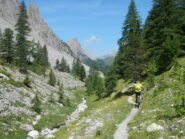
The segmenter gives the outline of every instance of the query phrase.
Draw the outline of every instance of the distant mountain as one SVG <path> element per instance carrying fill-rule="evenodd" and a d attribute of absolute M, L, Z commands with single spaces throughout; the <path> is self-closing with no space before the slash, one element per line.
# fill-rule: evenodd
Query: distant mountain
<path fill-rule="evenodd" d="M 110 51 L 110 52 L 105 55 L 104 55 L 100 57 L 97 58 L 99 59 L 105 59 L 111 57 L 115 57 L 117 53 L 117 51 Z"/>

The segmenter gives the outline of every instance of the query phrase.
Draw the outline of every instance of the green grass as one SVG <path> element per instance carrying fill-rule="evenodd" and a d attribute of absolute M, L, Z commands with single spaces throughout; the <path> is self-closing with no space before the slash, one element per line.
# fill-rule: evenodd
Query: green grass
<path fill-rule="evenodd" d="M 42 115 L 42 119 L 39 121 L 37 125 L 35 125 L 35 129 L 39 130 L 40 131 L 45 128 L 51 128 L 56 125 L 61 124 L 63 124 L 68 115 L 70 115 L 76 108 L 79 103 L 81 103 L 82 100 L 82 96 L 84 96 L 84 91 L 82 90 L 71 90 L 75 96 L 75 98 L 71 99 L 70 100 L 70 104 L 72 105 L 63 107 L 60 108 L 58 105 L 58 107 L 52 103 L 46 104 L 42 108 L 43 110 L 47 110 L 48 114 L 49 115 Z"/>
<path fill-rule="evenodd" d="M 71 123 L 70 127 L 63 128 L 58 132 L 55 134 L 57 138 L 68 139 L 71 133 L 75 133 L 75 137 L 81 136 L 81 139 L 86 139 L 86 130 L 90 125 L 85 122 L 88 119 L 92 119 L 90 120 L 95 121 L 98 119 L 103 123 L 103 127 L 102 128 L 98 128 L 91 135 L 93 139 L 105 139 L 103 138 L 109 139 L 113 139 L 113 135 L 116 129 L 117 129 L 116 124 L 120 124 L 122 121 L 126 116 L 130 110 L 131 108 L 128 104 L 126 96 L 121 97 L 116 99 L 114 98 L 109 98 L 101 99 L 99 100 L 96 96 L 92 95 L 87 97 L 87 103 L 88 107 L 85 112 L 82 113 L 79 119 Z M 119 81 L 117 88 L 118 92 L 123 89 L 123 85 L 124 85 L 122 81 Z"/>
<path fill-rule="evenodd" d="M 1 73 L 5 75 L 10 78 L 11 76 L 11 74 L 10 74 L 4 70 L 0 69 L 0 73 Z"/>
<path fill-rule="evenodd" d="M 26 123 L 29 122 L 25 119 L 29 118 L 25 115 L 17 116 L 10 115 L 12 116 L 8 116 L 4 117 L 0 116 L 0 139 L 23 139 L 27 137 L 27 132 L 25 130 L 21 129 L 20 128 L 20 124 L 18 122 L 22 123 Z"/>
<path fill-rule="evenodd" d="M 182 65 L 185 63 L 185 59 L 180 59 L 179 62 L 180 64 L 183 63 L 181 66 L 177 66 L 172 70 L 164 73 L 154 78 L 154 83 L 156 87 L 157 88 L 150 88 L 149 90 L 145 90 L 144 94 L 142 96 L 142 100 L 141 111 L 136 115 L 135 119 L 130 125 L 130 127 L 138 127 L 135 129 L 130 131 L 129 139 L 136 139 L 140 138 L 147 139 L 151 139 L 155 138 L 164 137 L 164 139 L 168 139 L 170 135 L 171 136 L 176 136 L 180 138 L 181 138 L 185 137 L 185 132 L 184 133 L 180 133 L 180 131 L 185 131 L 185 127 L 182 123 L 178 123 L 177 121 L 181 119 L 185 116 L 179 116 L 176 111 L 175 107 L 171 107 L 176 104 L 175 103 L 174 99 L 176 95 L 176 93 L 180 91 L 180 90 L 184 90 L 185 91 L 183 80 L 183 71 L 185 71 L 185 65 Z M 164 131 L 159 132 L 152 132 L 148 133 L 146 130 L 147 126 L 148 126 L 153 123 L 156 123 L 164 127 Z M 171 130 L 170 127 L 178 127 L 178 129 L 174 131 Z M 146 89 L 148 84 L 149 83 L 145 82 L 144 82 Z M 143 123 L 147 123 L 143 126 L 137 126 Z"/>
<path fill-rule="evenodd" d="M 30 70 L 35 73 L 39 75 L 44 75 L 47 68 L 38 64 L 34 63 L 32 63 L 32 64 L 27 66 L 27 69 Z"/>
<path fill-rule="evenodd" d="M 22 82 L 16 81 L 12 79 L 8 80 L 3 81 L 8 84 L 10 84 L 16 87 L 20 88 L 21 87 L 25 87 L 25 86 Z"/>

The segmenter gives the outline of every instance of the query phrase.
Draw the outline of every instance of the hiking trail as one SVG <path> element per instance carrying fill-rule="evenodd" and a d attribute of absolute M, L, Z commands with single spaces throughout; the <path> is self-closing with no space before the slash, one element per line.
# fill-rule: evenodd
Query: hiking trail
<path fill-rule="evenodd" d="M 118 127 L 114 135 L 114 139 L 127 139 L 128 137 L 128 123 L 130 123 L 133 119 L 139 110 L 138 108 L 132 108 L 132 109 L 128 115 L 127 115 L 126 119 L 124 119 L 122 123 L 118 125 Z M 129 96 L 127 100 L 128 102 L 129 103 L 135 105 L 135 103 L 132 99 L 132 96 Z M 130 87 L 126 88 L 125 87 L 122 91 L 123 93 L 127 91 L 126 90 Z"/>

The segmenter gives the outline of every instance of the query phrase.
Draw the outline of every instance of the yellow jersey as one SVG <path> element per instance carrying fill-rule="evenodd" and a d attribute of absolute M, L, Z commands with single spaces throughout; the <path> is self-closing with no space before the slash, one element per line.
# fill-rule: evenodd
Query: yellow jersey
<path fill-rule="evenodd" d="M 135 83 L 135 92 L 141 92 L 142 90 L 142 84 L 141 83 L 137 83 L 136 85 Z"/>

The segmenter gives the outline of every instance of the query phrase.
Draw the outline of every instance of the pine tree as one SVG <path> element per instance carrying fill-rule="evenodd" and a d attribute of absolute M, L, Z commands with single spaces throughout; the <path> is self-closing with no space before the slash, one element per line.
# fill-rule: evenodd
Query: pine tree
<path fill-rule="evenodd" d="M 68 72 L 69 74 L 70 70 L 69 65 L 68 65 L 66 60 L 63 58 L 62 59 L 62 60 L 60 64 L 59 65 L 59 71 L 64 72 Z"/>
<path fill-rule="evenodd" d="M 105 90 L 104 86 L 105 87 L 103 78 L 99 77 L 96 79 L 96 84 L 95 91 L 96 89 L 95 93 L 97 97 L 98 96 L 99 99 L 103 97 L 104 97 L 104 90 L 105 92 L 104 88 Z"/>
<path fill-rule="evenodd" d="M 43 49 L 38 41 L 38 43 L 36 44 L 36 48 L 34 54 L 34 59 L 35 63 L 36 63 L 42 66 L 47 67 L 49 66 L 48 58 L 48 54 L 46 45 L 44 45 Z"/>
<path fill-rule="evenodd" d="M 84 80 L 86 77 L 86 73 L 85 69 L 83 65 L 81 65 L 80 69 L 80 73 L 79 77 L 80 75 L 80 80 L 83 81 L 84 81 Z"/>
<path fill-rule="evenodd" d="M 17 63 L 19 67 L 24 68 L 25 68 L 27 63 L 28 49 L 28 44 L 27 37 L 29 34 L 29 33 L 31 30 L 29 26 L 28 18 L 25 3 L 23 0 L 20 5 L 20 11 L 19 16 L 17 22 L 15 26 L 15 30 L 17 31 L 16 38 L 17 55 Z"/>
<path fill-rule="evenodd" d="M 51 68 L 49 75 L 49 79 L 48 83 L 52 86 L 55 86 L 56 82 L 56 78 Z"/>
<path fill-rule="evenodd" d="M 1 48 L 1 52 L 2 58 L 3 58 L 5 59 L 7 63 L 12 63 L 15 57 L 15 52 L 13 38 L 13 32 L 10 28 L 6 28 L 2 37 Z"/>
<path fill-rule="evenodd" d="M 59 66 L 61 65 L 59 65 L 60 63 L 58 59 L 56 60 L 55 69 L 58 70 L 59 70 Z"/>
<path fill-rule="evenodd" d="M 23 82 L 24 84 L 25 85 L 30 88 L 31 88 L 31 81 L 28 75 L 27 74 Z"/>
<path fill-rule="evenodd" d="M 177 4 L 178 10 L 178 18 L 179 20 L 177 24 L 178 24 L 178 29 L 180 30 L 181 40 L 181 46 L 180 44 L 181 50 L 181 55 L 185 56 L 185 0 L 177 0 L 178 4 L 177 2 L 178 6 Z"/>
<path fill-rule="evenodd" d="M 61 85 L 59 89 L 59 98 L 58 102 L 64 105 L 64 94 L 63 85 Z"/>
<path fill-rule="evenodd" d="M 42 50 L 42 56 L 43 54 L 42 59 L 42 65 L 46 67 L 49 66 L 48 57 L 48 51 L 46 46 L 45 44 Z"/>
<path fill-rule="evenodd" d="M 177 13 L 176 0 L 153 0 L 153 7 L 146 21 L 145 27 L 144 30 L 144 38 L 147 45 L 148 50 L 146 51 L 150 51 L 150 53 L 148 59 L 150 59 L 150 61 L 155 61 L 157 66 L 157 70 L 159 73 L 169 69 L 173 63 L 174 59 L 178 56 L 179 50 L 179 44 L 180 46 L 179 39 L 177 25 L 178 20 L 177 17 Z"/>
<path fill-rule="evenodd" d="M 92 63 L 90 70 L 89 75 L 85 81 L 85 86 L 86 84 L 87 91 L 86 91 L 88 95 L 96 94 L 99 98 L 103 97 L 104 91 L 104 86 L 105 88 L 104 83 L 104 82 L 102 78 L 100 77 L 99 73 L 100 72 L 95 69 L 98 69 L 96 65 L 96 63 Z"/>
<path fill-rule="evenodd" d="M 72 69 L 72 73 L 74 76 L 79 77 L 80 80 L 83 81 L 84 81 L 84 80 L 86 76 L 86 74 L 84 66 L 81 64 L 80 59 L 76 59 L 78 60 L 74 60 L 73 63 Z"/>
<path fill-rule="evenodd" d="M 33 105 L 34 104 L 32 108 L 33 110 L 39 114 L 40 114 L 42 110 L 41 107 L 41 102 L 37 94 L 34 99 L 32 101 Z"/>
<path fill-rule="evenodd" d="M 144 51 L 141 44 L 142 44 L 141 41 L 141 23 L 140 18 L 138 14 L 134 0 L 131 0 L 131 4 L 130 4 L 129 8 L 123 28 L 122 37 L 118 42 L 119 46 L 120 46 L 118 54 L 116 59 L 117 61 L 117 72 L 120 76 L 121 77 L 126 79 L 130 79 L 133 81 L 140 80 L 142 75 L 143 68 L 143 55 Z"/>

